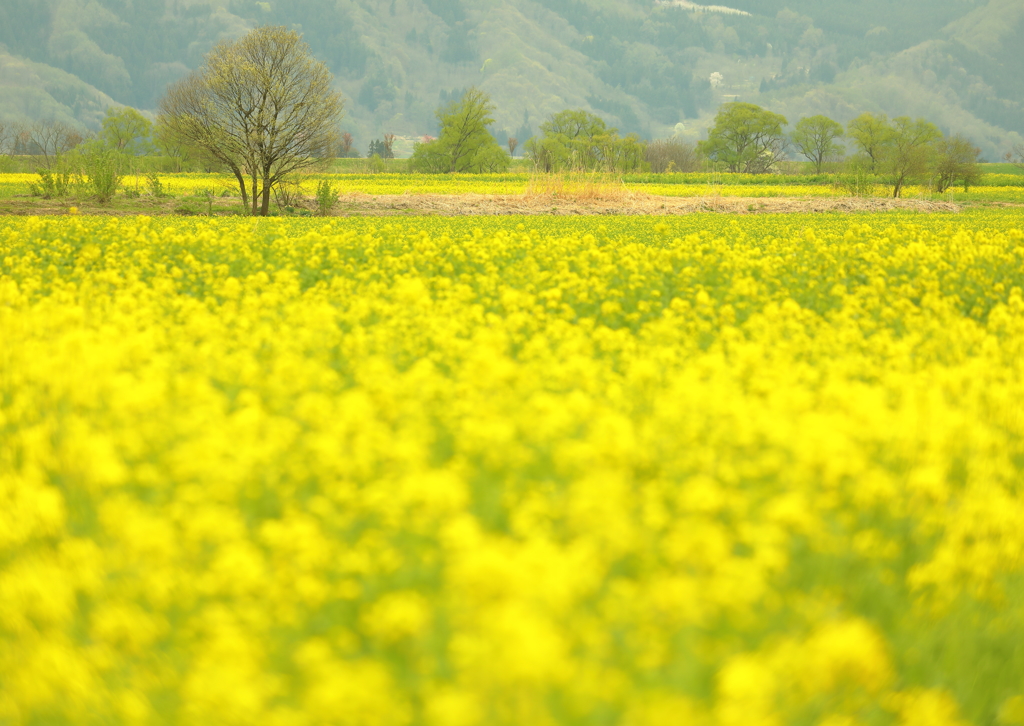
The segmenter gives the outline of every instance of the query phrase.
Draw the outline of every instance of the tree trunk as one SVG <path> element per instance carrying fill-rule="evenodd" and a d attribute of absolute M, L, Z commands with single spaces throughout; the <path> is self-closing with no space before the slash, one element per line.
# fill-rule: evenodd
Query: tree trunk
<path fill-rule="evenodd" d="M 252 203 L 251 212 L 252 216 L 257 216 L 258 212 L 259 196 L 259 191 L 258 178 L 254 172 L 252 179 Z"/>
<path fill-rule="evenodd" d="M 232 170 L 240 186 L 243 210 L 244 209 L 248 208 L 248 197 L 244 178 L 239 168 L 232 165 Z"/>
<path fill-rule="evenodd" d="M 261 216 L 268 216 L 269 210 L 271 183 L 265 178 L 263 182 L 262 197 Z"/>

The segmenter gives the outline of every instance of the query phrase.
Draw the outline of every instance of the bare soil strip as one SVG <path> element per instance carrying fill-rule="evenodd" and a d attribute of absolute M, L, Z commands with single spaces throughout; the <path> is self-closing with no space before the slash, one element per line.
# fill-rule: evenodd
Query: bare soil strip
<path fill-rule="evenodd" d="M 675 215 L 708 212 L 739 214 L 818 212 L 873 212 L 899 210 L 911 210 L 923 212 L 959 212 L 962 206 L 954 203 L 917 200 L 870 198 L 710 197 L 673 197 L 642 195 L 630 195 L 619 198 L 561 198 L 556 196 L 490 195 L 463 194 L 459 195 L 373 195 L 349 194 L 341 197 L 334 213 L 338 215 L 367 214 L 384 216 L 406 214 L 429 214 L 449 216 L 475 215 Z"/>
<path fill-rule="evenodd" d="M 922 212 L 958 212 L 963 207 L 957 203 L 908 199 L 866 198 L 733 197 L 715 196 L 689 197 L 667 197 L 627 193 L 583 197 L 543 194 L 509 195 L 467 194 L 452 195 L 432 194 L 373 195 L 356 193 L 342 195 L 331 216 L 400 216 L 423 215 L 453 216 L 490 215 L 679 215 L 695 213 L 749 214 L 827 212 L 876 212 L 902 210 Z M 149 199 L 125 200 L 103 205 L 87 200 L 77 202 L 20 197 L 0 201 L 0 215 L 62 215 L 75 206 L 80 214 L 121 216 L 144 215 L 167 215 L 188 213 L 179 200 Z M 236 212 L 218 204 L 213 207 L 213 216 L 231 215 Z"/>

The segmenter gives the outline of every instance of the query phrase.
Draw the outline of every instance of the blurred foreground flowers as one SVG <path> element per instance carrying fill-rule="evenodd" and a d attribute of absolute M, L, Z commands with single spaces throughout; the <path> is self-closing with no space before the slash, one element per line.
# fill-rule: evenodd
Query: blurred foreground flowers
<path fill-rule="evenodd" d="M 0 220 L 0 724 L 273 724 L 304 725 L 649 724 L 1024 724 L 1024 270 L 1024 215 L 995 212 L 953 216 L 693 218 L 682 220 L 407 220 L 388 225 L 73 218 Z"/>

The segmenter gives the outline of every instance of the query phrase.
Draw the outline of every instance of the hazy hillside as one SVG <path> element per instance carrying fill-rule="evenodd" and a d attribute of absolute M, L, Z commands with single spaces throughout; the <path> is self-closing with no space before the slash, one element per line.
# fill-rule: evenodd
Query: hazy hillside
<path fill-rule="evenodd" d="M 584 107 L 599 113 L 621 129 L 652 137 L 677 133 L 698 138 L 720 102 L 737 98 L 762 104 L 796 121 L 801 115 L 824 113 L 844 122 L 864 110 L 925 116 L 947 131 L 967 133 L 994 159 L 1024 132 L 1024 5 L 1020 0 L 735 0 L 728 5 L 739 12 L 699 12 L 683 0 L 476 0 L 266 0 L 3 0 L 0 8 L 0 118 L 73 118 L 92 128 L 111 101 L 153 110 L 167 83 L 196 67 L 215 40 L 234 37 L 259 24 L 282 24 L 301 30 L 317 56 L 327 62 L 348 99 L 346 123 L 364 154 L 369 141 L 387 131 L 411 137 L 435 131 L 434 110 L 454 92 L 473 84 L 484 88 L 497 103 L 497 132 L 525 136 L 550 114 L 567 107 Z"/>

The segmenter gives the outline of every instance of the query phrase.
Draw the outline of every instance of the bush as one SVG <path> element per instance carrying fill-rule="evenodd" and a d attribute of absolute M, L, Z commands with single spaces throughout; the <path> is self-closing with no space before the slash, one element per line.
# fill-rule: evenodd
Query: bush
<path fill-rule="evenodd" d="M 317 214 L 320 216 L 328 216 L 338 201 L 338 189 L 332 182 L 326 179 L 323 179 L 318 182 L 316 193 Z"/>
<path fill-rule="evenodd" d="M 366 159 L 365 169 L 366 173 L 384 173 L 387 169 L 385 160 L 378 154 L 374 154 Z"/>
<path fill-rule="evenodd" d="M 48 199 L 69 197 L 81 183 L 81 176 L 65 158 L 59 158 L 52 169 L 41 169 L 37 172 L 40 178 L 38 182 L 29 184 L 32 196 L 38 196 Z"/>
<path fill-rule="evenodd" d="M 654 140 L 647 145 L 644 158 L 649 163 L 651 171 L 656 173 L 673 172 L 680 172 L 685 173 L 697 171 L 700 167 L 700 157 L 697 152 L 695 146 L 675 139 Z"/>
<path fill-rule="evenodd" d="M 150 193 L 154 198 L 161 198 L 167 196 L 167 194 L 159 177 L 156 173 L 149 173 L 147 176 L 147 186 Z"/>
<path fill-rule="evenodd" d="M 83 163 L 86 181 L 101 203 L 106 202 L 113 198 L 120 186 L 124 175 L 124 161 L 122 155 L 116 151 L 93 148 L 83 155 Z"/>

